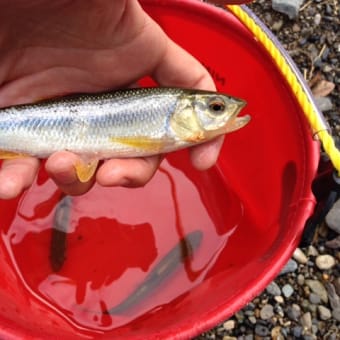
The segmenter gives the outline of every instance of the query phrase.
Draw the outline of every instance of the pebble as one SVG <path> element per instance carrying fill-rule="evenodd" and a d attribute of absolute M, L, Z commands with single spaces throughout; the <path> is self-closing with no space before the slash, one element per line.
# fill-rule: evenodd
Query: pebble
<path fill-rule="evenodd" d="M 321 18 L 322 18 L 320 13 L 317 13 L 314 18 L 314 23 L 317 27 L 321 22 Z"/>
<path fill-rule="evenodd" d="M 253 334 L 249 334 L 245 336 L 244 339 L 245 340 L 254 340 L 254 338 Z"/>
<path fill-rule="evenodd" d="M 303 1 L 304 0 L 272 0 L 272 7 L 274 10 L 287 15 L 291 19 L 295 19 L 298 15 L 300 7 Z"/>
<path fill-rule="evenodd" d="M 270 283 L 266 288 L 266 292 L 271 295 L 273 296 L 277 296 L 281 295 L 281 290 L 277 283 L 274 281 Z"/>
<path fill-rule="evenodd" d="M 317 340 L 317 337 L 313 334 L 306 334 L 302 336 L 302 339 L 305 340 Z"/>
<path fill-rule="evenodd" d="M 301 326 L 295 326 L 293 329 L 293 334 L 294 338 L 300 338 L 302 334 L 303 329 L 302 328 Z"/>
<path fill-rule="evenodd" d="M 319 253 L 317 249 L 312 245 L 310 245 L 307 249 L 307 256 L 311 256 L 315 257 L 319 255 Z"/>
<path fill-rule="evenodd" d="M 309 312 L 305 312 L 301 317 L 300 321 L 304 332 L 309 331 L 311 330 L 312 326 L 312 320 L 311 313 Z"/>
<path fill-rule="evenodd" d="M 305 277 L 301 274 L 300 273 L 297 277 L 297 281 L 298 285 L 302 286 L 305 282 Z"/>
<path fill-rule="evenodd" d="M 318 306 L 318 313 L 321 320 L 327 320 L 331 318 L 332 316 L 331 311 L 329 309 L 322 305 Z"/>
<path fill-rule="evenodd" d="M 301 30 L 300 26 L 296 23 L 292 26 L 292 31 L 296 33 L 301 31 Z"/>
<path fill-rule="evenodd" d="M 324 255 L 320 255 L 316 257 L 315 263 L 318 268 L 322 270 L 326 270 L 330 269 L 334 266 L 336 262 L 334 257 L 330 255 L 326 254 Z"/>
<path fill-rule="evenodd" d="M 296 321 L 300 318 L 301 314 L 301 310 L 300 306 L 296 304 L 292 304 L 291 306 L 288 306 L 287 311 L 287 315 L 290 320 L 295 321 Z"/>
<path fill-rule="evenodd" d="M 329 228 L 340 234 L 340 198 L 333 206 L 326 216 L 325 220 Z"/>
<path fill-rule="evenodd" d="M 340 322 L 340 308 L 336 308 L 338 309 L 334 309 L 332 312 L 332 315 L 334 319 Z"/>
<path fill-rule="evenodd" d="M 263 306 L 260 311 L 260 316 L 262 320 L 267 320 L 273 317 L 274 315 L 274 309 L 272 305 L 268 304 L 267 304 Z"/>
<path fill-rule="evenodd" d="M 329 302 L 330 305 L 333 310 L 336 309 L 340 308 L 340 298 L 338 294 L 337 293 L 335 286 L 331 283 L 327 282 L 325 286 L 328 294 Z"/>
<path fill-rule="evenodd" d="M 321 299 L 320 296 L 314 293 L 311 293 L 309 296 L 309 300 L 312 304 L 316 304 L 317 305 L 321 303 Z"/>
<path fill-rule="evenodd" d="M 274 31 L 275 32 L 280 31 L 281 27 L 282 29 L 283 24 L 283 20 L 277 20 L 279 21 L 275 21 L 272 26 L 271 28 L 273 32 Z"/>
<path fill-rule="evenodd" d="M 293 256 L 293 257 L 298 263 L 302 264 L 306 264 L 308 261 L 308 260 L 306 256 L 303 251 L 299 248 L 298 248 L 294 251 Z"/>
<path fill-rule="evenodd" d="M 331 249 L 339 249 L 340 247 L 340 235 L 337 236 L 337 237 L 331 240 L 329 240 L 325 242 L 325 246 Z"/>
<path fill-rule="evenodd" d="M 314 97 L 314 100 L 316 105 L 321 112 L 325 112 L 330 111 L 333 109 L 333 104 L 330 98 L 328 97 Z"/>
<path fill-rule="evenodd" d="M 294 293 L 294 288 L 289 284 L 285 284 L 282 289 L 282 292 L 285 297 L 288 298 Z"/>
<path fill-rule="evenodd" d="M 296 271 L 298 268 L 297 262 L 295 260 L 291 259 L 290 259 L 285 266 L 284 266 L 279 275 L 283 275 Z"/>
<path fill-rule="evenodd" d="M 340 277 L 338 277 L 334 279 L 333 283 L 335 290 L 338 295 L 340 295 Z"/>
<path fill-rule="evenodd" d="M 256 324 L 257 320 L 255 316 L 250 316 L 248 317 L 249 321 L 253 324 Z"/>
<path fill-rule="evenodd" d="M 281 327 L 279 326 L 274 327 L 271 331 L 271 338 L 274 340 L 284 340 L 284 338 L 281 332 Z"/>
<path fill-rule="evenodd" d="M 268 336 L 270 334 L 270 330 L 265 326 L 260 324 L 256 324 L 255 329 L 255 334 L 259 336 L 264 337 Z"/>
<path fill-rule="evenodd" d="M 274 299 L 277 303 L 282 304 L 283 304 L 285 300 L 284 299 L 281 295 L 278 295 L 274 297 Z"/>
<path fill-rule="evenodd" d="M 236 324 L 235 320 L 231 320 L 233 319 L 229 320 L 223 323 L 223 328 L 228 331 L 234 329 L 236 325 Z"/>
<path fill-rule="evenodd" d="M 305 280 L 306 285 L 316 294 L 320 297 L 323 302 L 326 303 L 328 302 L 328 295 L 326 290 L 322 283 L 320 281 L 316 280 L 306 279 L 308 280 Z"/>

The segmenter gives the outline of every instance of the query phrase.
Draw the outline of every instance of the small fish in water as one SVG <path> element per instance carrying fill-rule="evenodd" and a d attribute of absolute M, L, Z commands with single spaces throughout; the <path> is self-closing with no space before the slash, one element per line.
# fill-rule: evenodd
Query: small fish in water
<path fill-rule="evenodd" d="M 57 204 L 55 212 L 53 221 L 51 238 L 50 255 L 50 263 L 53 271 L 56 272 L 60 271 L 64 263 L 66 258 L 67 242 L 67 234 L 69 230 L 70 220 L 70 216 L 72 205 L 72 198 L 69 196 L 64 196 Z"/>
<path fill-rule="evenodd" d="M 167 253 L 164 257 L 146 277 L 144 281 L 136 288 L 128 298 L 116 306 L 103 312 L 103 314 L 122 314 L 132 307 L 136 305 L 148 295 L 160 286 L 163 281 L 179 267 L 179 265 L 192 257 L 193 253 L 200 245 L 202 240 L 203 234 L 201 231 L 197 230 L 192 232 L 185 237 L 173 248 Z"/>
<path fill-rule="evenodd" d="M 91 178 L 95 171 L 99 160 L 110 158 L 140 157 L 169 152 L 208 141 L 216 137 L 240 129 L 250 121 L 250 116 L 236 117 L 247 102 L 227 95 L 208 91 L 173 88 L 138 88 L 98 94 L 83 94 L 42 101 L 37 103 L 13 106 L 0 110 L 0 159 L 23 157 L 29 155 L 44 159 L 56 151 L 68 150 L 81 156 L 82 161 L 74 166 L 80 181 L 85 182 Z"/>

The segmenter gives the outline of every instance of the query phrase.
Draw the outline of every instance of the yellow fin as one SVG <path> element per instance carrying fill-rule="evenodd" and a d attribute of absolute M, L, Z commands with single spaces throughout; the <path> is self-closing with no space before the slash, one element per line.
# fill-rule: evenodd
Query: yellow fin
<path fill-rule="evenodd" d="M 96 171 L 99 160 L 92 160 L 88 162 L 81 161 L 77 162 L 74 167 L 75 167 L 76 173 L 78 178 L 80 182 L 84 183 L 89 181 L 92 177 Z"/>
<path fill-rule="evenodd" d="M 1 150 L 0 151 L 0 159 L 13 159 L 18 158 L 29 157 L 29 155 L 25 154 L 18 153 L 9 151 Z"/>
<path fill-rule="evenodd" d="M 158 153 L 156 152 L 161 152 L 166 142 L 164 139 L 159 139 L 144 137 L 111 137 L 110 140 L 117 143 L 124 144 L 128 146 L 143 150 Z"/>

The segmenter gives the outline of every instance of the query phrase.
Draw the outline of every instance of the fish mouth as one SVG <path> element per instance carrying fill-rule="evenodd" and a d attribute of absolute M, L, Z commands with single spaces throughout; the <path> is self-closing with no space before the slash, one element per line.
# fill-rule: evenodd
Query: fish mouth
<path fill-rule="evenodd" d="M 232 112 L 231 118 L 235 118 L 247 104 L 247 102 L 245 100 L 237 98 L 236 100 L 235 98 L 235 101 L 237 105 L 237 107 L 233 113 Z"/>

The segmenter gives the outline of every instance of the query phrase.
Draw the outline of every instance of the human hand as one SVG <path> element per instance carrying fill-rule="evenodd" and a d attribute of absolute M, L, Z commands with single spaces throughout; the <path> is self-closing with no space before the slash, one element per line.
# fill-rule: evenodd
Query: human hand
<path fill-rule="evenodd" d="M 129 86 L 145 75 L 150 75 L 161 86 L 196 88 L 214 90 L 215 86 L 208 73 L 199 62 L 168 38 L 158 25 L 143 11 L 137 0 L 118 0 L 112 1 L 98 0 L 84 1 L 80 0 L 54 2 L 46 0 L 24 1 L 12 0 L 0 2 L 0 107 L 37 101 L 37 100 L 74 92 L 94 92 Z M 94 178 L 87 183 L 80 183 L 77 178 L 74 167 L 80 156 L 65 151 L 51 155 L 47 161 L 45 167 L 50 176 L 66 194 L 79 195 L 89 190 L 95 181 L 104 186 L 123 186 L 132 187 L 141 186 L 148 182 L 156 170 L 161 160 L 161 156 L 156 156 L 134 159 L 110 159 L 102 163 Z M 32 184 L 39 167 L 39 161 L 31 157 L 4 161 L 0 173 L 0 198 L 7 199 L 15 197 Z M 193 165 L 198 169 L 206 169 L 213 165 L 217 159 L 223 138 L 192 148 L 190 152 Z"/>

